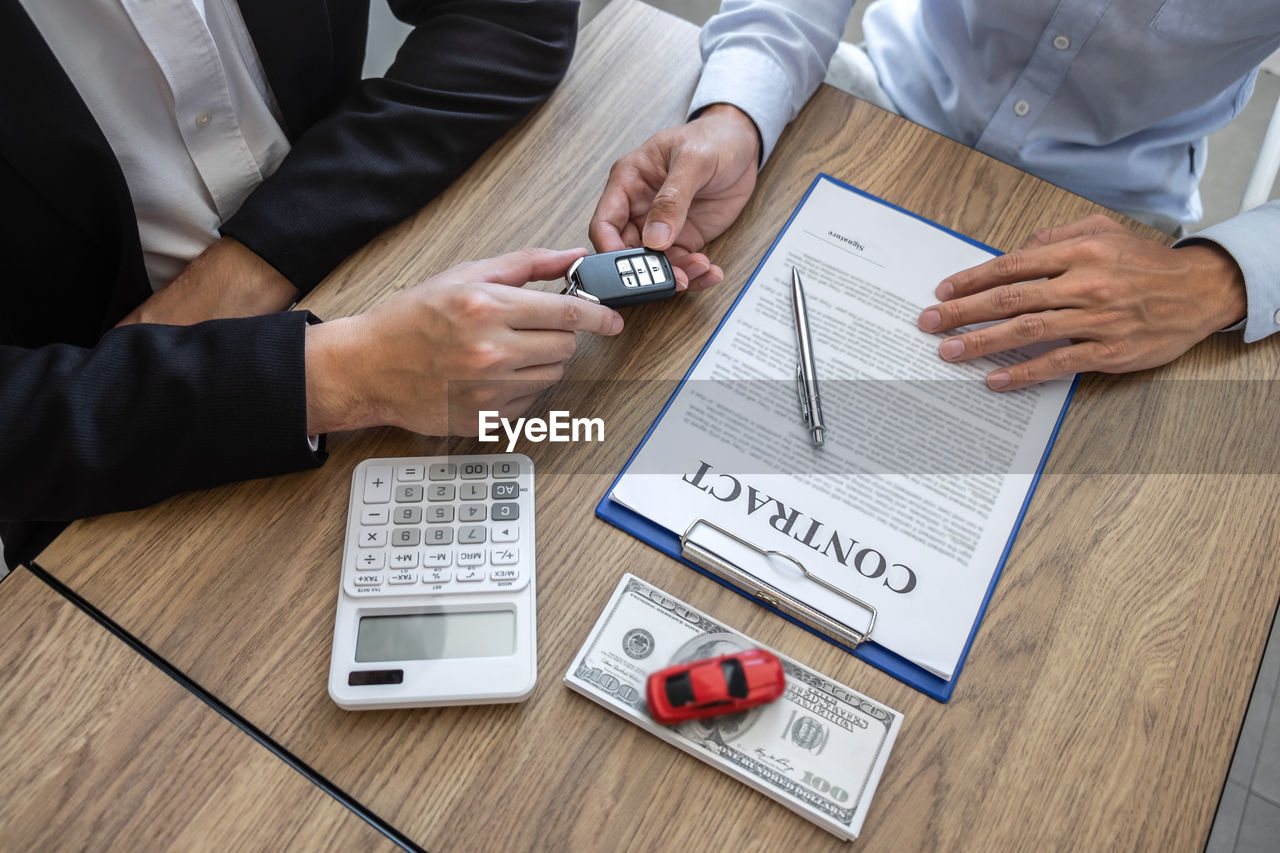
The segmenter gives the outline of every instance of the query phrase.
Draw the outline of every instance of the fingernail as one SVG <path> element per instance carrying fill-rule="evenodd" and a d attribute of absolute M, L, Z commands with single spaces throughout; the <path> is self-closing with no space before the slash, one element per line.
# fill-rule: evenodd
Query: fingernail
<path fill-rule="evenodd" d="M 940 300 L 947 300 L 952 298 L 954 294 L 954 286 L 949 280 L 945 280 L 939 284 L 935 290 L 935 296 Z"/>
<path fill-rule="evenodd" d="M 646 224 L 643 233 L 643 241 L 647 247 L 659 249 L 665 248 L 671 237 L 671 229 L 666 223 L 660 222 L 651 222 Z"/>
<path fill-rule="evenodd" d="M 619 315 L 615 314 L 612 320 L 610 334 L 617 334 L 622 330 L 623 324 L 623 318 Z"/>
<path fill-rule="evenodd" d="M 942 324 L 941 313 L 934 309 L 928 309 L 920 317 L 918 323 L 919 327 L 925 331 L 934 331 L 940 328 Z"/>
<path fill-rule="evenodd" d="M 965 350 L 964 341 L 960 338 L 951 338 L 942 342 L 939 348 L 940 355 L 947 360 L 953 360 L 962 356 Z"/>
<path fill-rule="evenodd" d="M 1006 371 L 1001 370 L 993 373 L 988 376 L 987 381 L 988 387 L 993 390 L 1000 390 L 1008 387 L 1011 383 L 1011 375 Z"/>

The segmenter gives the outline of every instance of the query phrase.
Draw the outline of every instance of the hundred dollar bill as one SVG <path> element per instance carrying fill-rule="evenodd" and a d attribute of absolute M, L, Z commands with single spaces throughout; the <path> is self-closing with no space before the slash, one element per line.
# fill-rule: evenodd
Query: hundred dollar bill
<path fill-rule="evenodd" d="M 753 787 L 841 838 L 852 839 L 858 834 L 903 718 L 899 713 L 780 654 L 787 682 L 784 697 L 736 715 L 689 722 L 671 728 L 653 722 L 644 703 L 647 675 L 668 666 L 755 647 L 759 644 L 634 576 L 626 573 L 565 677 L 566 685 L 681 749 Z"/>

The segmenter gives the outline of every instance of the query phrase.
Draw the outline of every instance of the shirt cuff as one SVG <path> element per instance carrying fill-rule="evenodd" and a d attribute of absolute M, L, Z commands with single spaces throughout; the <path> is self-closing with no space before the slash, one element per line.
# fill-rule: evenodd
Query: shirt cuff
<path fill-rule="evenodd" d="M 1244 276 L 1247 300 L 1246 319 L 1226 330 L 1244 328 L 1244 341 L 1251 343 L 1262 339 L 1280 330 L 1280 200 L 1275 200 L 1175 242 L 1175 248 L 1198 241 L 1207 241 L 1217 244 L 1236 261 Z"/>
<path fill-rule="evenodd" d="M 756 125 L 761 137 L 761 167 L 766 162 L 788 122 L 794 117 L 789 106 L 792 84 L 786 72 L 768 55 L 746 47 L 727 47 L 717 49 L 708 57 L 687 114 L 692 118 L 709 106 L 719 103 L 731 104 L 746 113 Z"/>
<path fill-rule="evenodd" d="M 328 457 L 325 449 L 325 435 L 307 435 L 307 441 L 311 451 L 316 454 L 321 461 Z M 321 324 L 323 320 L 308 310 L 307 309 L 305 319 L 308 326 Z"/>

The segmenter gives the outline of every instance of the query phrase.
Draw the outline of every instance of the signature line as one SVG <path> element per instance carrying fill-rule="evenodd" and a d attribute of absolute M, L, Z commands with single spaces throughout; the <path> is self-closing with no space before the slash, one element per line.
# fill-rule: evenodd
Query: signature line
<path fill-rule="evenodd" d="M 850 248 L 811 231 L 805 230 L 805 233 L 829 245 L 842 250 L 880 268 L 884 268 L 884 265 L 878 263 L 870 259 Z"/>

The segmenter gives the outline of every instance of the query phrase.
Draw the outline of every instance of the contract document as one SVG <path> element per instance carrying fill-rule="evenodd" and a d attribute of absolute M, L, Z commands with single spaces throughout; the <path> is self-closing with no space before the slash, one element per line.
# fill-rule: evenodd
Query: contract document
<path fill-rule="evenodd" d="M 949 683 L 959 669 L 992 591 L 1074 385 L 1069 378 L 1013 392 L 994 393 L 984 384 L 987 372 L 1031 356 L 1027 350 L 961 363 L 945 363 L 936 351 L 943 336 L 921 332 L 915 321 L 944 277 L 990 259 L 997 252 L 821 174 L 606 498 L 599 513 L 609 519 L 611 501 L 678 537 L 701 518 L 763 549 L 785 554 L 844 594 L 825 588 L 784 559 L 766 556 L 705 524 L 695 531 L 700 544 L 749 574 L 859 632 L 871 618 L 850 596 L 876 609 L 869 641 Z M 826 430 L 825 446 L 813 448 L 796 391 L 797 345 L 790 290 L 792 268 L 799 270 L 805 290 Z"/>

